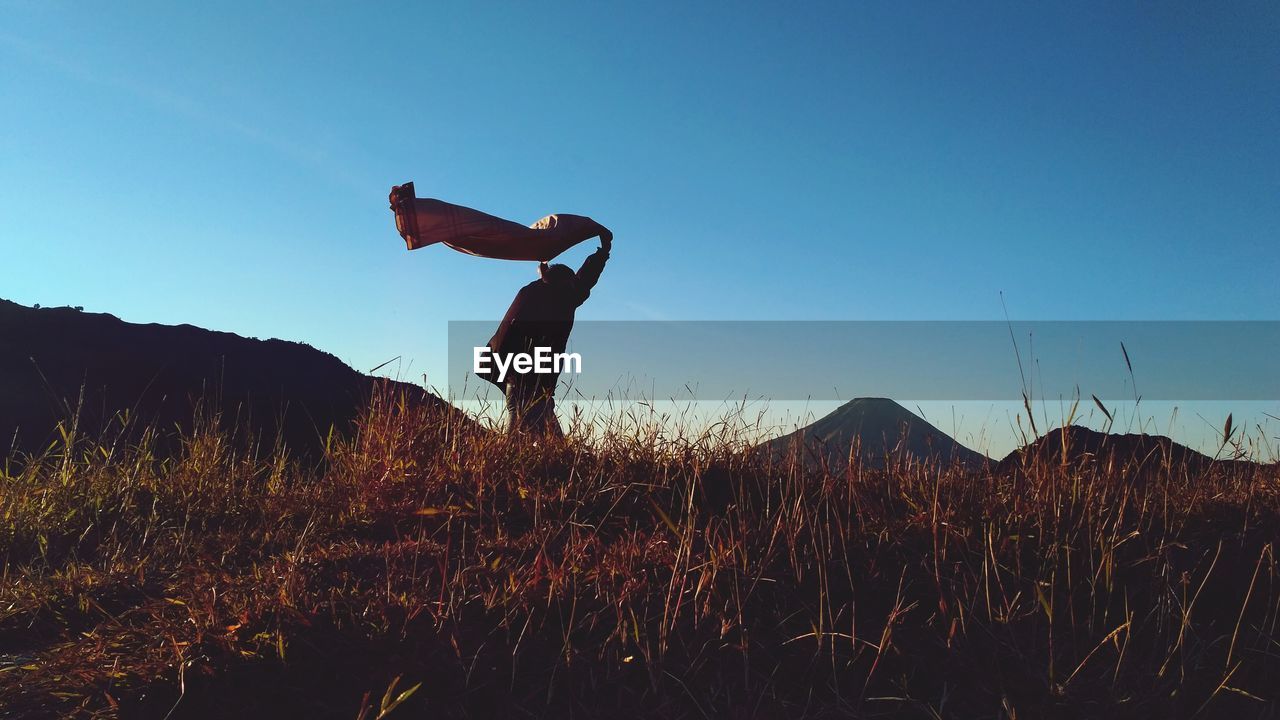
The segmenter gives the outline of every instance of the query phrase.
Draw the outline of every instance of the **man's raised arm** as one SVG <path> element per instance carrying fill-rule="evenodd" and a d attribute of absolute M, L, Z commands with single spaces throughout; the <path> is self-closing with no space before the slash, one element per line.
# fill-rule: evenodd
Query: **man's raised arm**
<path fill-rule="evenodd" d="M 613 234 L 606 228 L 600 225 L 600 233 L 601 247 L 587 258 L 576 274 L 577 279 L 576 285 L 581 295 L 577 304 L 581 305 L 589 296 L 591 289 L 596 285 L 608 259 L 611 249 Z"/>

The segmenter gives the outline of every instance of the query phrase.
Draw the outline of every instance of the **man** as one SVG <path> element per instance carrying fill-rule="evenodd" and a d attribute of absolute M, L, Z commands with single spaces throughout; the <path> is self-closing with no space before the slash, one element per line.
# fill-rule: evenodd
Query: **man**
<path fill-rule="evenodd" d="M 523 287 L 517 294 L 488 345 L 493 356 L 506 356 L 515 353 L 534 354 L 536 347 L 549 348 L 551 353 L 564 353 L 574 322 L 576 309 L 585 302 L 602 273 L 611 249 L 612 232 L 596 223 L 596 232 L 601 242 L 601 247 L 588 257 L 577 272 L 562 264 L 539 263 L 539 279 Z M 496 369 L 481 377 L 503 388 L 509 419 L 509 431 L 558 436 L 562 435 L 554 409 L 554 394 L 558 381 L 559 373 L 518 373 L 511 366 L 502 383 L 498 382 Z"/>
<path fill-rule="evenodd" d="M 412 181 L 393 187 L 388 197 L 398 230 L 410 251 L 440 243 L 457 251 L 485 258 L 539 261 L 540 279 L 524 287 L 517 295 L 489 346 L 492 355 L 533 354 L 536 348 L 544 347 L 554 354 L 564 353 L 577 307 L 585 301 L 600 276 L 611 248 L 612 232 L 588 217 L 563 213 L 550 215 L 526 226 L 467 207 L 432 198 L 418 198 Z M 504 389 L 512 431 L 561 434 L 554 412 L 553 397 L 559 374 L 518 373 L 510 366 L 500 383 L 493 363 L 489 372 L 480 376 Z M 547 261 L 580 242 L 599 236 L 602 247 L 590 256 L 576 274 L 566 265 L 547 265 Z"/>

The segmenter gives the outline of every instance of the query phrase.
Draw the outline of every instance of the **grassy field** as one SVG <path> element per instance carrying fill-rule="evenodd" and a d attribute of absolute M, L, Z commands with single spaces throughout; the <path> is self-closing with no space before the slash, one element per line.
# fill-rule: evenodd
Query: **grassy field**
<path fill-rule="evenodd" d="M 1274 546 L 1280 534 L 1280 482 L 1274 469 L 1223 468 L 1191 477 L 1175 466 L 1138 478 L 1124 467 L 1031 466 L 1005 476 L 901 463 L 884 470 L 825 471 L 747 452 L 732 421 L 691 437 L 628 421 L 552 443 L 528 444 L 377 397 L 354 438 L 333 440 L 320 469 L 301 468 L 281 452 L 236 449 L 215 418 L 187 438 L 178 457 L 158 461 L 145 441 L 126 446 L 73 434 L 43 457 L 9 465 L 0 479 L 0 717 L 544 717 L 815 718 L 1273 717 L 1280 716 L 1280 584 Z"/>

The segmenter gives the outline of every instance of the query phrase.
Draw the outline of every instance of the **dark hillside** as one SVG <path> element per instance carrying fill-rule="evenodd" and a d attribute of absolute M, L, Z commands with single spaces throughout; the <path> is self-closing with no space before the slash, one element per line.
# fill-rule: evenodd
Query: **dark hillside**
<path fill-rule="evenodd" d="M 998 463 L 997 470 L 1007 472 L 1030 465 L 1039 464 L 1076 466 L 1095 464 L 1140 474 L 1160 469 L 1177 468 L 1192 474 L 1205 472 L 1213 465 L 1239 464 L 1243 467 L 1252 463 L 1229 460 L 1216 460 L 1178 443 L 1165 436 L 1142 434 L 1108 434 L 1080 426 L 1072 425 L 1065 428 L 1056 428 L 1023 447 L 1013 451 Z"/>
<path fill-rule="evenodd" d="M 218 414 L 246 441 L 273 445 L 278 435 L 295 455 L 315 456 L 324 446 L 330 427 L 345 433 L 377 383 L 388 383 L 411 403 L 444 409 L 451 406 L 416 385 L 373 378 L 357 372 L 331 355 L 301 343 L 256 339 L 184 325 L 131 324 L 108 314 L 87 313 L 71 308 L 30 308 L 0 299 L 0 454 L 39 452 L 58 437 L 57 423 L 74 416 L 79 407 L 79 430 L 92 437 L 120 435 L 122 412 L 130 419 L 123 439 L 134 439 L 140 427 L 189 430 L 197 407 L 206 415 Z"/>

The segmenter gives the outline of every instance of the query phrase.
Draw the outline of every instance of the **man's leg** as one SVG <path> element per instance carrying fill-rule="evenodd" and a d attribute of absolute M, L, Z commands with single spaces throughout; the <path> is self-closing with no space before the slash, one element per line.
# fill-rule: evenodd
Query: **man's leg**
<path fill-rule="evenodd" d="M 535 398 L 526 415 L 527 427 L 530 432 L 543 436 L 563 437 L 564 435 L 556 416 L 553 396 L 549 393 L 543 393 Z"/>
<path fill-rule="evenodd" d="M 527 414 L 528 402 L 527 394 L 518 386 L 514 384 L 508 384 L 505 388 L 506 405 L 508 416 L 508 434 L 514 434 L 522 431 Z"/>
<path fill-rule="evenodd" d="M 549 436 L 564 437 L 556 416 L 552 391 L 541 388 L 531 388 L 513 383 L 507 386 L 506 400 L 508 413 L 508 433 L 522 432 L 537 436 Z"/>

